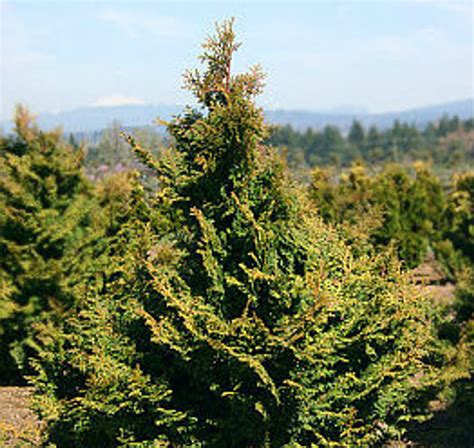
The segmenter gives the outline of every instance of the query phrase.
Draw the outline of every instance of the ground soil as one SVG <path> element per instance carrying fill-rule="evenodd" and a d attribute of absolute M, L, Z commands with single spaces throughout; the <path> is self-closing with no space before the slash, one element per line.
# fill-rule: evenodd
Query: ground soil
<path fill-rule="evenodd" d="M 34 414 L 29 408 L 32 389 L 28 387 L 0 387 L 0 447 L 11 448 L 25 448 L 38 446 L 40 440 L 41 426 Z"/>

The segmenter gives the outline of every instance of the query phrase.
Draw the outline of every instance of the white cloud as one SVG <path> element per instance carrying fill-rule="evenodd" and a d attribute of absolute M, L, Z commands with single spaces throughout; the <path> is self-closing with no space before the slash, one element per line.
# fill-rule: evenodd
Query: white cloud
<path fill-rule="evenodd" d="M 474 20 L 474 9 L 472 1 L 446 1 L 444 2 L 439 2 L 438 5 L 444 9 L 460 15 L 465 18 L 469 20 Z"/>
<path fill-rule="evenodd" d="M 186 27 L 176 17 L 162 15 L 150 14 L 134 11 L 129 11 L 124 9 L 108 8 L 101 11 L 100 18 L 104 21 L 110 23 L 116 26 L 126 33 L 131 37 L 136 37 L 143 32 L 161 37 L 175 37 L 186 33 Z"/>
<path fill-rule="evenodd" d="M 104 96 L 97 98 L 97 100 L 92 103 L 92 106 L 100 107 L 104 107 L 130 105 L 142 105 L 146 103 L 139 98 L 118 94 L 113 94 L 115 95 Z"/>
<path fill-rule="evenodd" d="M 427 48 L 434 47 L 445 50 L 446 53 L 452 53 L 457 49 L 451 46 L 448 42 L 445 35 L 442 30 L 437 28 L 428 26 L 416 30 L 411 33 L 403 35 L 391 35 L 379 36 L 359 43 L 359 47 L 365 50 L 366 56 L 381 57 L 395 61 L 400 61 L 403 59 L 412 59 L 418 57 L 422 58 Z"/>
<path fill-rule="evenodd" d="M 404 38 L 397 36 L 382 36 L 368 43 L 368 49 L 374 53 L 380 56 L 382 55 L 389 59 L 394 60 L 401 60 L 407 52 L 409 48 L 408 42 Z"/>

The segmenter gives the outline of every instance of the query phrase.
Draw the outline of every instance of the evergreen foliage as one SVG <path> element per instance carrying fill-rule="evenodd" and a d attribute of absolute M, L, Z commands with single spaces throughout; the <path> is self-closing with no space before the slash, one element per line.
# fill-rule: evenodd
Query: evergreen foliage
<path fill-rule="evenodd" d="M 59 132 L 43 133 L 33 124 L 27 110 L 19 106 L 15 119 L 16 124 L 15 135 L 2 138 L 0 142 L 0 348 L 0 381 L 4 383 L 19 382 L 20 371 L 26 367 L 26 356 L 32 352 L 34 325 L 45 320 L 58 320 L 75 302 L 74 288 L 81 279 L 80 273 L 87 262 L 81 255 L 82 249 L 89 244 L 92 224 L 89 212 L 93 206 L 91 187 L 82 172 L 80 151 L 75 151 L 62 140 Z"/>
<path fill-rule="evenodd" d="M 451 118 L 445 117 L 435 123 L 429 123 L 422 132 L 416 126 L 396 120 L 390 129 L 380 130 L 373 125 L 366 131 L 358 121 L 354 121 L 345 139 L 341 130 L 332 126 L 326 126 L 320 130 L 308 129 L 304 132 L 293 129 L 290 125 L 274 127 L 267 140 L 270 144 L 283 149 L 291 166 L 298 168 L 325 165 L 347 165 L 362 160 L 369 164 L 392 163 L 410 163 L 420 160 L 448 168 L 459 167 L 465 168 L 465 164 L 472 164 L 474 157 L 474 145 L 472 119 L 461 122 L 457 116 Z"/>
<path fill-rule="evenodd" d="M 451 193 L 449 199 L 447 213 L 447 226 L 446 233 L 455 248 L 462 253 L 464 257 L 468 259 L 471 264 L 474 264 L 474 172 L 471 171 L 460 174 L 453 179 L 453 184 Z"/>
<path fill-rule="evenodd" d="M 395 246 L 399 257 L 408 268 L 416 267 L 425 260 L 427 254 L 434 253 L 447 269 L 447 273 L 453 277 L 463 266 L 472 262 L 472 194 L 471 181 L 472 175 L 468 172 L 457 177 L 449 191 L 445 191 L 440 181 L 424 163 L 418 162 L 408 167 L 393 164 L 387 165 L 380 171 L 372 174 L 361 164 L 354 164 L 351 169 L 343 172 L 337 180 L 329 169 L 316 168 L 313 172 L 309 190 L 311 198 L 325 221 L 334 224 L 348 228 L 353 228 L 362 223 L 372 243 L 379 247 Z"/>
<path fill-rule="evenodd" d="M 432 307 L 409 282 L 392 253 L 381 250 L 376 256 L 370 244 L 346 241 L 338 231 L 324 224 L 302 190 L 293 185 L 280 158 L 261 142 L 269 135 L 253 98 L 262 90 L 263 78 L 258 66 L 241 75 L 231 75 L 232 56 L 239 46 L 235 40 L 232 20 L 217 26 L 217 33 L 203 44 L 204 70 L 186 73 L 186 86 L 194 93 L 200 108 L 187 110 L 167 125 L 175 144 L 157 161 L 129 135 L 128 140 L 140 161 L 155 172 L 160 186 L 156 196 L 148 199 L 138 185 L 131 188 L 127 207 L 112 235 L 110 255 L 102 286 L 89 288 L 77 315 L 66 320 L 60 335 L 54 338 L 43 337 L 36 381 L 39 409 L 48 426 L 49 441 L 59 447 L 105 447 L 197 446 L 221 447 L 378 446 L 389 437 L 400 437 L 410 421 L 424 418 L 427 403 L 458 373 L 440 368 L 447 360 L 434 328 Z"/>

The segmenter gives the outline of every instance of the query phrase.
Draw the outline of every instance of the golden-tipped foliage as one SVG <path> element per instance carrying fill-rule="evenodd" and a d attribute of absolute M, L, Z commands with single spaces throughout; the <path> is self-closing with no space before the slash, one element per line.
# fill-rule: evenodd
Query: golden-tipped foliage
<path fill-rule="evenodd" d="M 44 319 L 57 319 L 63 312 L 75 303 L 73 289 L 80 279 L 79 273 L 82 269 L 80 248 L 89 242 L 91 200 L 92 194 L 91 189 L 82 172 L 80 155 L 62 141 L 59 132 L 44 133 L 33 123 L 27 110 L 22 107 L 17 107 L 15 135 L 2 138 L 0 145 L 0 296 L 1 303 L 0 332 L 2 352 L 0 362 L 0 382 L 18 381 L 18 369 L 25 367 L 26 353 L 31 353 L 33 325 Z"/>
<path fill-rule="evenodd" d="M 430 307 L 404 276 L 396 259 L 384 251 L 375 256 L 369 245 L 353 247 L 338 232 L 323 223 L 302 191 L 292 184 L 280 159 L 261 142 L 267 133 L 262 112 L 252 100 L 261 87 L 261 74 L 255 70 L 243 75 L 231 76 L 232 55 L 237 48 L 232 21 L 217 26 L 217 33 L 204 44 L 204 71 L 187 73 L 187 87 L 196 94 L 201 109 L 188 109 L 167 126 L 175 145 L 157 162 L 130 139 L 135 152 L 155 171 L 161 189 L 148 204 L 139 199 L 116 240 L 117 252 L 110 258 L 109 275 L 101 290 L 93 289 L 78 316 L 67 321 L 61 337 L 46 343 L 37 384 L 49 431 L 49 441 L 61 446 L 164 446 L 257 447 L 340 446 L 379 446 L 387 438 L 401 435 L 409 421 L 423 418 L 425 405 L 448 382 L 440 373 L 441 354 L 434 332 Z"/>

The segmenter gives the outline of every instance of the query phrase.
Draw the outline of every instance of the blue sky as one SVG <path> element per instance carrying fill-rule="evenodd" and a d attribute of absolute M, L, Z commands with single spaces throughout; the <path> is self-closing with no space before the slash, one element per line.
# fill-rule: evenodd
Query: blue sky
<path fill-rule="evenodd" d="M 89 105 L 146 104 L 187 104 L 190 100 L 189 94 L 181 89 L 183 70 L 196 66 L 201 40 L 212 31 L 215 20 L 236 16 L 239 38 L 244 44 L 237 56 L 235 67 L 239 71 L 259 62 L 267 73 L 267 87 L 259 102 L 267 108 L 325 110 L 349 106 L 376 112 L 402 109 L 473 97 L 473 3 L 469 1 L 358 1 L 187 1 L 37 1 L 31 2 L 1 0 L 1 119 L 9 118 L 16 103 L 25 103 L 36 113 L 62 111 Z"/>

